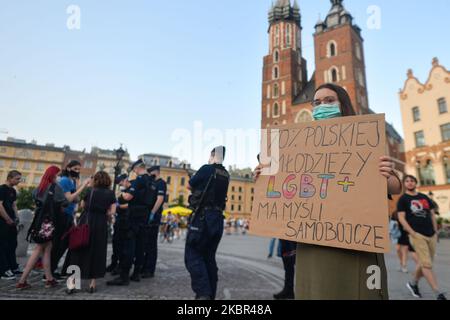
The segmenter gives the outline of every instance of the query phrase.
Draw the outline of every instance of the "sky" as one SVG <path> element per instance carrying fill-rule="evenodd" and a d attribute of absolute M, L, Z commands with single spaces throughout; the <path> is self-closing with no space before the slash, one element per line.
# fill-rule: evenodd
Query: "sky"
<path fill-rule="evenodd" d="M 267 14 L 272 0 L 175 0 L 167 1 L 145 0 L 116 1 L 110 0 L 38 0 L 0 0 L 0 140 L 8 136 L 36 141 L 40 144 L 53 143 L 57 146 L 70 145 L 72 149 L 81 150 L 95 146 L 112 150 L 123 144 L 133 159 L 144 153 L 168 154 L 190 162 L 195 169 L 208 160 L 208 152 L 218 142 L 226 143 L 230 151 L 225 165 L 255 166 L 261 115 L 261 90 L 263 57 L 268 53 Z M 386 113 L 387 120 L 403 135 L 398 92 L 404 85 L 407 70 L 411 68 L 422 83 L 428 78 L 432 57 L 438 57 L 442 65 L 450 68 L 450 47 L 448 14 L 450 7 L 449 0 L 345 0 L 344 5 L 362 29 L 370 107 L 377 113 Z M 307 60 L 309 77 L 314 69 L 313 33 L 319 14 L 323 19 L 331 7 L 330 0 L 298 0 L 302 14 L 304 56 Z M 369 24 L 374 16 L 371 5 L 380 10 L 379 28 Z"/>

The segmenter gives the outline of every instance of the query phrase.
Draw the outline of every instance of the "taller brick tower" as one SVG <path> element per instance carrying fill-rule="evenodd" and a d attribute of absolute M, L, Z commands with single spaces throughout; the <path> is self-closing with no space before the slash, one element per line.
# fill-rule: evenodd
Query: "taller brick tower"
<path fill-rule="evenodd" d="M 301 31 L 302 31 L 300 9 L 296 0 L 293 5 L 287 0 L 277 0 L 276 4 L 272 6 L 269 12 L 269 54 L 264 57 L 262 99 L 262 127 L 265 128 L 271 124 L 275 125 L 288 123 L 290 119 L 290 109 L 296 97 L 303 89 L 307 82 L 307 76 L 306 61 L 302 58 Z"/>

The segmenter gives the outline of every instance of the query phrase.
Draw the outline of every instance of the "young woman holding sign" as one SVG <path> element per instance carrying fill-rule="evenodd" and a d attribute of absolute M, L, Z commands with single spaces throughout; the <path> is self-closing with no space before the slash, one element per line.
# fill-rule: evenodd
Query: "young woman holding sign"
<path fill-rule="evenodd" d="M 296 276 L 296 299 L 307 300 L 388 300 L 387 272 L 383 254 L 372 253 L 299 243 L 297 247 Z M 317 89 L 312 104 L 314 108 L 313 113 L 315 121 L 319 121 L 334 118 L 356 115 L 349 96 L 345 89 L 333 84 L 324 84 Z M 380 158 L 379 165 L 380 174 L 388 179 L 388 194 L 401 194 L 402 187 L 401 182 L 394 170 L 394 161 L 389 157 L 385 156 Z M 375 265 L 381 279 L 381 288 L 370 289 L 367 283 L 369 278 L 373 274 Z M 261 165 L 254 171 L 257 178 L 263 170 Z"/>

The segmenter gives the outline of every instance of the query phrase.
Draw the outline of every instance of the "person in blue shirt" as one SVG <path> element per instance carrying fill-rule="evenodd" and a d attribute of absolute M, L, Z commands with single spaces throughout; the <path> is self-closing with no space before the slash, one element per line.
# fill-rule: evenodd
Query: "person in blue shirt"
<path fill-rule="evenodd" d="M 74 218 L 76 207 L 82 192 L 88 187 L 90 180 L 87 180 L 77 188 L 79 182 L 81 166 L 80 162 L 76 160 L 72 160 L 67 165 L 65 169 L 63 170 L 62 175 L 58 182 L 58 184 L 62 189 L 69 204 L 64 210 L 64 214 L 55 217 L 55 222 L 56 226 L 51 255 L 51 270 L 54 277 L 58 280 L 67 276 L 66 271 L 68 267 L 69 253 L 66 257 L 61 274 L 55 273 L 58 267 L 59 262 L 67 250 L 68 249 L 69 241 L 68 237 L 65 237 L 62 241 L 61 239 L 74 224 Z"/>
<path fill-rule="evenodd" d="M 193 192 L 190 198 L 190 205 L 194 210 L 193 217 L 190 222 L 185 249 L 185 265 L 191 276 L 191 286 L 196 295 L 196 300 L 214 300 L 216 297 L 218 278 L 218 269 L 216 261 L 216 252 L 223 234 L 224 224 L 223 210 L 225 209 L 227 198 L 227 193 L 230 180 L 230 175 L 222 164 L 225 156 L 225 147 L 221 146 L 212 150 L 209 164 L 204 166 L 190 179 L 188 188 Z"/>
<path fill-rule="evenodd" d="M 142 270 L 142 278 L 153 278 L 155 273 L 157 258 L 157 242 L 162 213 L 167 191 L 167 186 L 165 181 L 160 176 L 160 166 L 153 166 L 147 170 L 151 177 L 156 188 L 156 202 L 151 210 L 146 235 L 144 263 Z"/>

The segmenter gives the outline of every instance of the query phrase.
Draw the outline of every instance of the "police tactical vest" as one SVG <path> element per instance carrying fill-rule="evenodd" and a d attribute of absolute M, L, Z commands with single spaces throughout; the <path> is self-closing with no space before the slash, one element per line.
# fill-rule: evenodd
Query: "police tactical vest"
<path fill-rule="evenodd" d="M 214 169 L 215 167 L 214 177 L 211 182 L 211 184 L 205 196 L 204 206 L 218 207 L 224 210 L 226 205 L 227 197 L 227 193 L 229 185 L 230 180 L 230 176 L 226 169 L 221 165 L 213 165 Z"/>

